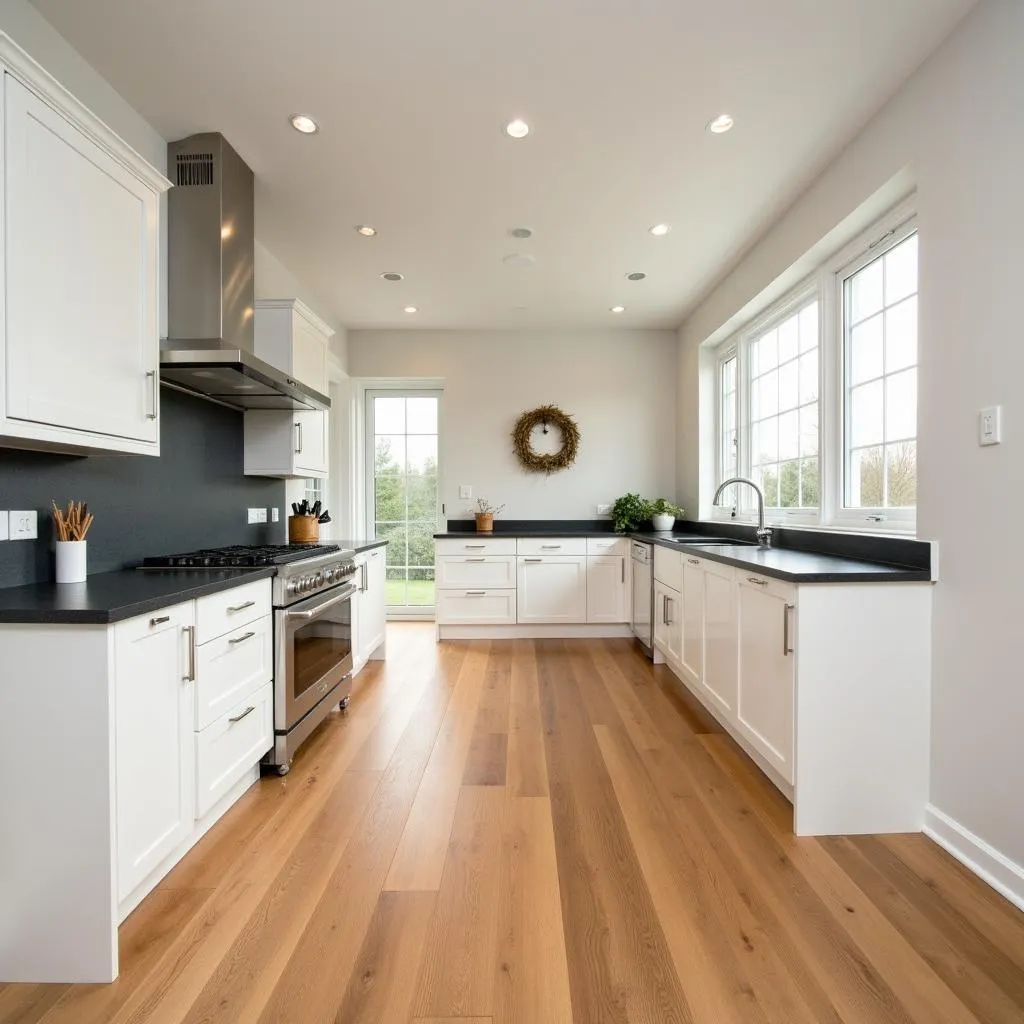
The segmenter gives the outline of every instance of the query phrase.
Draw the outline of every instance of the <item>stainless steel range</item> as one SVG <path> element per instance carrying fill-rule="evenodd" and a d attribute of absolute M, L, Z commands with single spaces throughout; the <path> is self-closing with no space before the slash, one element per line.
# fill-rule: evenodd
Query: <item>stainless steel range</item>
<path fill-rule="evenodd" d="M 353 551 L 329 545 L 249 547 L 241 546 L 145 559 L 143 569 L 239 568 L 274 565 L 278 570 L 272 584 L 274 616 L 274 746 L 263 761 L 285 775 L 296 750 L 335 706 L 347 707 L 351 692 L 353 662 L 352 639 L 352 598 L 358 591 Z"/>

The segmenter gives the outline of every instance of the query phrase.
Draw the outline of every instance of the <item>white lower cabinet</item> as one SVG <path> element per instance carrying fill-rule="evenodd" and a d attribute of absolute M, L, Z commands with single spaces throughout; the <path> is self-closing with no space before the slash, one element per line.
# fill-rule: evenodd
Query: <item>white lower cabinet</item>
<path fill-rule="evenodd" d="M 703 673 L 704 631 L 704 560 L 688 555 L 682 555 L 682 619 L 681 664 L 684 671 L 690 676 L 691 680 L 699 684 Z"/>
<path fill-rule="evenodd" d="M 681 605 L 679 592 L 659 581 L 654 582 L 654 644 L 670 662 L 679 663 L 681 654 L 682 632 Z"/>
<path fill-rule="evenodd" d="M 117 899 L 124 899 L 187 838 L 193 827 L 195 816 L 193 733 L 195 716 L 192 641 L 194 636 L 195 608 L 191 602 L 116 625 L 114 632 L 115 779 L 117 799 Z"/>
<path fill-rule="evenodd" d="M 728 566 L 705 560 L 703 606 L 704 620 L 703 671 L 700 678 L 702 688 L 719 707 L 728 714 L 734 713 L 737 693 L 738 630 L 737 600 L 734 570 Z"/>
<path fill-rule="evenodd" d="M 223 716 L 245 695 L 262 685 L 273 676 L 273 625 L 271 616 L 267 615 L 198 646 L 197 651 L 197 676 L 195 728 L 200 731 Z"/>
<path fill-rule="evenodd" d="M 517 588 L 517 622 L 522 623 L 554 623 L 577 624 L 587 622 L 587 555 L 557 556 L 518 557 Z"/>
<path fill-rule="evenodd" d="M 354 671 L 358 672 L 370 658 L 382 659 L 386 635 L 386 546 L 381 546 L 358 554 L 354 560 L 358 571 L 356 581 L 360 589 L 352 598 L 352 631 Z"/>
<path fill-rule="evenodd" d="M 465 625 L 511 625 L 517 622 L 516 589 L 471 589 L 465 590 L 447 589 L 437 591 L 437 619 L 439 623 Z"/>
<path fill-rule="evenodd" d="M 510 556 L 466 555 L 437 557 L 435 575 L 437 588 L 442 590 L 451 588 L 492 589 L 514 589 L 516 585 L 516 557 Z"/>
<path fill-rule="evenodd" d="M 736 724 L 744 736 L 787 782 L 794 782 L 794 762 L 795 632 L 796 588 L 762 578 L 741 575 L 738 588 L 739 614 L 739 650 L 736 710 Z"/>
<path fill-rule="evenodd" d="M 627 560 L 624 556 L 588 555 L 586 570 L 586 622 L 591 623 L 619 623 L 627 620 Z"/>

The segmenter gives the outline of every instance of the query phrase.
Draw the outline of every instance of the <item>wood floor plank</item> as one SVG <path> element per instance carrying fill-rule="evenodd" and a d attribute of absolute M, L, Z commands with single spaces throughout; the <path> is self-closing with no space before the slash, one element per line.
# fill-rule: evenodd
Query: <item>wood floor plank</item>
<path fill-rule="evenodd" d="M 414 1017 L 411 1024 L 493 1024 L 493 1018 L 489 1017 L 458 1017 L 430 1018 Z"/>
<path fill-rule="evenodd" d="M 555 840 L 573 1011 L 579 1021 L 642 1024 L 689 1024 L 693 1018 L 683 995 L 649 891 L 645 884 L 616 801 L 565 646 L 554 641 L 538 647 L 540 689 Z"/>
<path fill-rule="evenodd" d="M 0 990 L 0 1024 L 38 1024 L 69 989 L 69 985 L 20 983 L 5 985 Z"/>
<path fill-rule="evenodd" d="M 494 1011 L 494 965 L 497 953 L 501 847 L 506 808 L 506 795 L 503 787 L 483 786 L 462 788 L 455 816 L 434 915 L 430 926 L 414 1010 L 418 1016 L 491 1016 Z"/>
<path fill-rule="evenodd" d="M 468 643 L 451 702 L 388 874 L 384 888 L 390 890 L 424 891 L 439 889 L 446 854 L 461 787 L 486 670 L 489 642 Z"/>
<path fill-rule="evenodd" d="M 505 640 L 492 642 L 471 741 L 462 782 L 468 786 L 505 786 L 507 778 L 507 754 L 510 711 L 511 661 L 512 641 Z"/>
<path fill-rule="evenodd" d="M 495 1003 L 494 1024 L 572 1024 L 573 1019 L 550 800 L 544 797 L 509 797 L 502 848 L 499 912 L 499 941 L 495 971 Z"/>
<path fill-rule="evenodd" d="M 510 672 L 510 713 L 507 757 L 507 785 L 510 796 L 548 796 L 548 784 L 537 675 L 537 654 L 534 640 L 516 640 L 512 649 Z"/>
<path fill-rule="evenodd" d="M 424 942 L 437 895 L 433 892 L 381 892 L 340 1008 L 334 1018 L 337 1024 L 380 1024 L 408 1021 L 415 990 L 416 969 L 425 950 Z"/>

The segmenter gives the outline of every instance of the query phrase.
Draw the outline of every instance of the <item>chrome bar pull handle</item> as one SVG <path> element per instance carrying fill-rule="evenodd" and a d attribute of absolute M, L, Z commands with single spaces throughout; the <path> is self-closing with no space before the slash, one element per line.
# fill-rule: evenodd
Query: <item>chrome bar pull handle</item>
<path fill-rule="evenodd" d="M 257 634 L 253 631 L 250 631 L 237 638 L 231 639 L 227 642 L 231 645 L 236 645 L 244 642 L 252 638 Z"/>
<path fill-rule="evenodd" d="M 157 420 L 158 391 L 157 372 L 153 370 L 146 373 L 147 380 L 150 386 L 149 390 L 150 408 L 146 414 L 146 418 L 152 420 Z"/>
<path fill-rule="evenodd" d="M 296 443 L 295 454 L 301 454 L 303 449 L 302 428 L 301 422 L 296 421 L 294 425 L 296 429 Z"/>
<path fill-rule="evenodd" d="M 229 606 L 226 610 L 230 613 L 237 613 L 253 606 L 257 603 L 253 600 L 249 600 L 241 604 L 233 606 Z"/>
<path fill-rule="evenodd" d="M 196 680 L 196 627 L 193 625 L 183 627 L 183 631 L 188 635 L 189 650 L 188 673 L 182 681 L 193 682 Z"/>
<path fill-rule="evenodd" d="M 255 710 L 255 706 L 248 706 L 245 711 L 234 717 L 229 717 L 228 721 L 232 724 L 239 722 L 250 714 Z"/>
<path fill-rule="evenodd" d="M 791 644 L 791 612 L 795 610 L 795 605 L 791 604 L 785 604 L 783 610 L 783 620 L 784 624 L 783 637 L 783 655 L 787 656 L 793 653 L 794 649 Z"/>
<path fill-rule="evenodd" d="M 170 621 L 171 618 L 168 614 L 163 616 L 151 618 L 149 623 L 150 627 L 154 627 Z"/>
<path fill-rule="evenodd" d="M 755 577 L 747 577 L 747 581 L 755 585 L 764 587 L 768 586 L 767 581 L 759 579 Z"/>

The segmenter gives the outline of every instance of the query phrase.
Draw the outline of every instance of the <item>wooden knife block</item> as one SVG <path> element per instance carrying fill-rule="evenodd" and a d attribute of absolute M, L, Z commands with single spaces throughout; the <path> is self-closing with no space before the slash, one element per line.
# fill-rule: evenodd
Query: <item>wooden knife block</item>
<path fill-rule="evenodd" d="M 319 542 L 319 525 L 318 518 L 312 515 L 300 516 L 293 515 L 288 518 L 288 538 L 290 544 L 310 544 Z"/>

